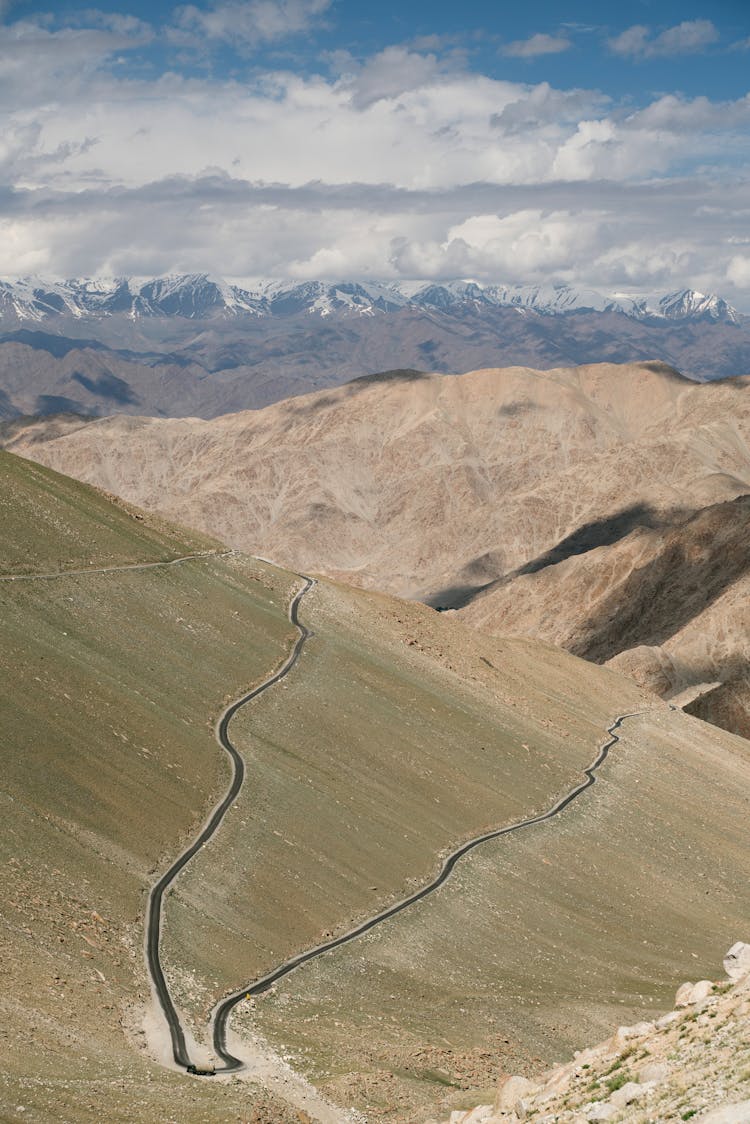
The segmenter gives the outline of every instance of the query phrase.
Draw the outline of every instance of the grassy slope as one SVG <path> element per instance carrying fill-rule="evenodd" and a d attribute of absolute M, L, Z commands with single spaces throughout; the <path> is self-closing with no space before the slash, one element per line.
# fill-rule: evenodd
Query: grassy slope
<path fill-rule="evenodd" d="M 2 1020 L 7 1058 L 4 1103 L 33 1105 L 38 1119 L 253 1120 L 236 1087 L 190 1082 L 152 1066 L 135 1052 L 120 1023 L 132 1026 L 142 993 L 142 914 L 146 887 L 200 820 L 225 773 L 208 725 L 223 700 L 276 665 L 290 638 L 284 610 L 291 579 L 267 566 L 238 558 L 206 559 L 167 569 L 0 585 L 4 636 L 0 650 L 9 792 L 5 805 L 4 957 L 12 972 Z M 302 608 L 315 633 L 292 676 L 237 717 L 231 733 L 248 758 L 248 784 L 220 836 L 184 874 L 166 906 L 165 956 L 185 1009 L 198 1022 L 215 998 L 327 931 L 373 911 L 434 871 L 437 853 L 465 837 L 547 806 L 578 779 L 614 714 L 643 705 L 644 696 L 629 680 L 536 643 L 482 638 L 428 609 L 321 583 Z M 542 828 L 475 855 L 440 894 L 371 937 L 302 971 L 237 1021 L 293 1046 L 343 1103 L 375 1104 L 373 1119 L 425 1115 L 452 1080 L 465 1085 L 494 1080 L 498 1056 L 516 1065 L 548 1053 L 646 1003 L 685 976 L 734 938 L 747 893 L 746 860 L 736 841 L 749 770 L 738 741 L 658 707 L 650 728 L 611 765 L 615 785 L 597 787 L 554 828 Z M 693 886 L 709 869 L 719 890 L 699 898 Z M 722 831 L 705 828 L 720 800 Z M 277 1109 L 265 1108 L 257 1120 L 280 1120 Z M 637 802 L 628 819 L 618 798 Z M 30 1016 L 17 999 L 34 995 Z"/>
<path fill-rule="evenodd" d="M 287 651 L 292 633 L 285 614 L 290 578 L 251 560 L 205 558 L 170 568 L 0 584 L 0 727 L 2 731 L 1 941 L 4 976 L 0 1037 L 4 1061 L 0 1090 L 0 1117 L 15 1118 L 15 1105 L 27 1106 L 22 1119 L 203 1120 L 227 1099 L 228 1119 L 251 1110 L 248 1092 L 213 1091 L 168 1073 L 140 1056 L 122 1028 L 137 1024 L 137 1005 L 147 995 L 142 962 L 142 920 L 147 886 L 204 816 L 211 799 L 226 783 L 228 769 L 214 741 L 210 722 L 227 698 L 265 676 Z M 143 524 L 90 489 L 6 455 L 3 459 L 4 563 L 44 572 L 63 560 L 77 565 L 92 558 L 99 565 L 167 558 L 207 544 L 198 537 Z"/>
<path fill-rule="evenodd" d="M 143 512 L 129 504 L 25 459 L 0 451 L 0 521 L 3 531 L 0 541 L 0 574 L 51 572 L 163 560 L 219 548 L 219 543 L 203 534 L 175 526 L 157 516 Z"/>
<path fill-rule="evenodd" d="M 236 979 L 237 963 L 249 980 L 299 948 L 316 943 L 326 929 L 347 928 L 353 917 L 369 914 L 430 876 L 440 852 L 460 840 L 548 805 L 556 793 L 566 791 L 591 759 L 615 704 L 637 705 L 641 693 L 627 681 L 544 648 L 546 663 L 519 659 L 513 646 L 505 657 L 493 651 L 493 669 L 479 659 L 485 645 L 461 629 L 462 649 L 456 642 L 450 652 L 459 670 L 450 671 L 439 657 L 409 644 L 411 625 L 433 627 L 438 645 L 459 636 L 430 609 L 320 584 L 303 602 L 303 617 L 315 631 L 298 667 L 282 686 L 237 716 L 231 733 L 249 761 L 249 780 L 236 814 L 217 843 L 208 847 L 181 879 L 167 926 L 165 948 L 175 963 L 203 965 L 208 979 L 226 963 L 224 983 Z M 193 1007 L 203 1013 L 217 995 L 213 988 Z M 581 684 L 590 696 L 585 713 L 580 713 Z M 549 725 L 559 721 L 563 734 Z"/>
<path fill-rule="evenodd" d="M 528 1071 L 609 1032 L 615 1026 L 666 1008 L 679 981 L 708 974 L 727 946 L 744 933 L 750 904 L 747 850 L 750 771 L 749 743 L 658 705 L 629 726 L 598 784 L 558 821 L 491 844 L 461 863 L 457 878 L 431 898 L 356 944 L 334 953 L 290 978 L 242 1020 L 291 1047 L 311 1076 L 334 1096 L 373 1111 L 376 1119 L 425 1120 L 442 1080 L 461 1088 L 495 1083 L 499 1070 Z M 587 699 L 586 711 L 593 716 L 598 708 L 596 697 Z M 525 693 L 535 695 L 532 664 Z M 545 670 L 549 683 L 555 681 L 552 663 Z M 443 1109 L 462 1103 L 447 1097 Z M 619 709 L 615 688 L 609 706 Z M 565 721 L 564 709 L 558 705 L 556 719 Z"/>
<path fill-rule="evenodd" d="M 223 840 L 244 863 L 217 875 L 215 859 L 206 854 L 182 882 L 170 915 L 166 946 L 173 963 L 193 966 L 182 978 L 185 1005 L 204 1014 L 242 961 L 248 981 L 293 949 L 318 940 L 323 930 L 362 915 L 426 877 L 446 842 L 548 805 L 590 760 L 608 722 L 619 711 L 654 706 L 649 714 L 630 723 L 599 784 L 557 822 L 488 846 L 463 863 L 455 880 L 435 896 L 358 943 L 331 954 L 280 985 L 275 995 L 237 1013 L 239 1025 L 264 1031 L 281 1047 L 292 1046 L 302 1066 L 341 1103 L 355 1103 L 382 1118 L 423 1120 L 448 1081 L 467 1088 L 496 1080 L 498 1067 L 529 1069 L 647 1012 L 667 1006 L 677 981 L 709 968 L 742 930 L 750 903 L 746 846 L 750 752 L 745 742 L 671 711 L 599 669 L 532 642 L 478 639 L 459 625 L 424 608 L 322 585 L 304 607 L 317 636 L 283 696 L 270 696 L 239 720 L 233 732 L 251 760 L 252 790 Z M 232 926 L 223 902 L 230 900 L 243 926 Z"/>

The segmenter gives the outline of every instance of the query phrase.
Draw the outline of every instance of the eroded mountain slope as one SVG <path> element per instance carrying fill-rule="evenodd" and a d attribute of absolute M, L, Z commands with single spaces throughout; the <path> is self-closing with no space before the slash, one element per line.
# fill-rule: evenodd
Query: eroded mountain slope
<path fill-rule="evenodd" d="M 537 567 L 528 566 L 481 591 L 459 613 L 472 626 L 502 634 L 526 634 L 540 637 L 596 662 L 607 662 L 663 696 L 679 698 L 692 712 L 744 736 L 750 736 L 750 550 L 750 496 L 692 511 L 682 510 L 661 515 L 651 511 L 638 529 L 602 546 L 592 541 L 586 551 L 565 558 L 562 551 Z"/>
<path fill-rule="evenodd" d="M 460 377 L 422 376 L 407 372 L 359 380 L 336 389 L 213 420 L 113 418 L 99 420 L 46 440 L 38 422 L 28 432 L 17 425 L 7 437 L 8 447 L 215 534 L 232 545 L 260 551 L 293 567 L 315 567 L 363 585 L 451 602 L 451 590 L 481 586 L 541 557 L 585 524 L 605 523 L 626 509 L 653 508 L 657 513 L 730 499 L 750 489 L 749 411 L 746 379 L 696 386 L 662 364 L 620 365 L 605 364 L 543 372 L 522 368 L 477 371 Z"/>
<path fill-rule="evenodd" d="M 226 767 L 210 726 L 225 701 L 277 667 L 292 638 L 284 608 L 295 579 L 253 559 L 213 554 L 170 564 L 184 550 L 209 544 L 178 530 L 160 532 L 137 512 L 32 463 L 3 453 L 7 536 L 2 548 L 15 574 L 0 584 L 4 800 L 3 957 L 8 983 L 3 996 L 5 1051 L 2 1106 L 19 1105 L 39 1119 L 182 1119 L 286 1119 L 284 1104 L 254 1086 L 208 1088 L 156 1067 L 145 1054 L 139 1024 L 150 1003 L 141 955 L 146 888 L 192 835 L 226 782 Z M 170 978 L 199 1038 L 203 1012 L 194 995 L 221 994 L 276 960 L 314 941 L 323 927 L 344 925 L 430 872 L 441 849 L 501 817 L 549 799 L 585 765 L 614 682 L 627 701 L 640 696 L 633 686 L 595 668 L 594 714 L 579 716 L 568 656 L 560 684 L 575 733 L 565 740 L 529 713 L 516 718 L 521 670 L 510 665 L 510 684 L 501 695 L 478 684 L 484 674 L 496 676 L 474 650 L 464 655 L 470 687 L 441 660 L 422 656 L 415 638 L 396 635 L 342 595 L 317 593 L 327 607 L 299 670 L 301 705 L 281 686 L 239 742 L 247 752 L 252 782 L 206 858 L 166 902 L 164 942 Z M 19 573 L 21 557 L 30 573 L 57 572 L 62 562 L 86 571 L 29 581 Z M 540 772 L 527 778 L 526 739 L 539 754 Z M 90 1091 L 90 1103 L 79 1104 L 82 1084 Z M 506 790 L 499 800 L 489 778 Z M 148 566 L 93 572 L 101 567 Z"/>
<path fill-rule="evenodd" d="M 547 638 L 593 660 L 619 659 L 621 667 L 665 693 L 700 683 L 727 684 L 700 712 L 747 733 L 744 677 L 749 660 L 743 623 L 746 506 L 721 507 L 750 492 L 750 414 L 747 378 L 696 386 L 661 363 L 617 366 L 606 364 L 541 372 L 525 368 L 477 371 L 457 378 L 403 371 L 356 381 L 338 389 L 211 421 L 111 418 L 84 425 L 80 418 L 13 424 L 4 435 L 9 446 L 115 492 L 293 566 L 312 567 L 359 584 L 462 609 L 471 624 Z"/>
<path fill-rule="evenodd" d="M 378 928 L 359 944 L 346 946 L 282 981 L 271 994 L 240 1010 L 237 1020 L 294 1050 L 295 1064 L 336 1101 L 355 1104 L 375 1120 L 418 1121 L 462 1102 L 462 1091 L 494 1083 L 501 1072 L 533 1073 L 563 1054 L 665 1006 L 677 983 L 688 974 L 705 974 L 740 928 L 749 905 L 746 850 L 750 756 L 746 742 L 658 704 L 627 723 L 596 785 L 556 820 L 486 845 L 461 862 L 454 878 L 435 895 Z M 552 722 L 547 733 L 576 736 L 559 676 L 562 669 L 584 668 L 561 655 L 544 664 L 537 644 L 528 645 L 529 664 L 517 658 L 525 642 L 487 639 L 482 650 L 505 682 L 509 659 L 527 679 L 522 692 L 538 720 Z M 408 635 L 433 655 L 447 633 L 426 616 L 410 619 Z M 578 679 L 579 703 L 588 709 L 594 679 Z M 501 804 L 511 795 L 506 782 L 493 786 Z M 551 695 L 539 690 L 538 675 L 544 675 Z M 536 734 L 522 742 L 532 749 L 540 742 Z M 529 754 L 526 777 L 534 773 L 534 758 Z"/>

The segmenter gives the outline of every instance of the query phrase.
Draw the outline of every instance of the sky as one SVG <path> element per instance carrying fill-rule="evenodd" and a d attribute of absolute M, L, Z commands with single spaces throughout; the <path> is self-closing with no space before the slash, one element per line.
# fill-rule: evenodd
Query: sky
<path fill-rule="evenodd" d="M 238 282 L 254 278 L 473 279 L 486 283 L 569 283 L 610 293 L 644 294 L 689 287 L 721 295 L 750 313 L 750 4 L 745 0 L 633 0 L 616 6 L 594 1 L 388 0 L 370 4 L 348 0 L 79 0 L 0 0 L 0 277 L 148 276 L 205 272 Z"/>

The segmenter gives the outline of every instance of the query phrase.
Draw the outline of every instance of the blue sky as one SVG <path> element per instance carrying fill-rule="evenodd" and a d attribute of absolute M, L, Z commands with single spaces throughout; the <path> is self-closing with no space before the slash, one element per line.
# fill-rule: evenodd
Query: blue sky
<path fill-rule="evenodd" d="M 465 52 L 468 67 L 494 77 L 524 82 L 543 79 L 553 84 L 595 86 L 617 96 L 641 100 L 660 91 L 679 90 L 688 95 L 706 94 L 719 99 L 737 98 L 747 92 L 749 54 L 733 46 L 750 37 L 750 8 L 744 0 L 633 0 L 618 6 L 587 0 L 561 6 L 557 0 L 537 0 L 533 3 L 420 0 L 369 4 L 332 0 L 309 18 L 302 29 L 249 43 L 240 36 L 211 45 L 211 68 L 221 73 L 249 74 L 255 69 L 291 62 L 308 72 L 321 69 L 329 52 L 345 50 L 362 59 L 397 43 L 425 43 L 426 49 Z M 211 4 L 179 5 L 166 2 L 104 0 L 95 6 L 102 14 L 135 16 L 154 28 L 155 38 L 145 49 L 133 53 L 133 65 L 146 61 L 156 69 L 173 67 L 185 73 L 207 65 L 207 60 L 170 46 L 163 32 L 175 23 L 175 13 L 190 6 L 208 11 Z M 649 27 L 651 41 L 664 31 L 684 24 L 710 23 L 714 31 L 703 34 L 704 49 L 615 52 L 606 44 L 634 26 Z M 16 18 L 52 16 L 61 24 L 86 24 L 86 4 L 60 2 L 38 6 L 25 0 L 18 0 L 7 11 Z M 540 44 L 548 49 L 520 56 L 506 53 L 507 45 L 527 42 L 538 34 L 560 42 Z"/>
<path fill-rule="evenodd" d="M 634 0 L 618 7 L 589 2 L 558 3 L 388 2 L 368 5 L 341 0 L 204 0 L 176 5 L 129 0 L 42 3 L 0 0 L 0 235 L 0 275 L 100 275 L 206 271 L 237 279 L 256 277 L 473 277 L 492 282 L 570 282 L 610 291 L 638 293 L 686 286 L 721 291 L 741 307 L 750 308 L 750 8 L 736 0 Z"/>

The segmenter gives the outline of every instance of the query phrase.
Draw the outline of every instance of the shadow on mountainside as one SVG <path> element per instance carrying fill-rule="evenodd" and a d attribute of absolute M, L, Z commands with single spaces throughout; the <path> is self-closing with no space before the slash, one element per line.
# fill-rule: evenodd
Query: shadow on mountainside
<path fill-rule="evenodd" d="M 428 373 L 420 370 L 406 368 L 408 369 L 395 369 L 359 376 L 344 384 L 348 388 L 354 390 L 360 388 L 363 384 L 399 382 L 413 382 L 431 377 Z"/>
<path fill-rule="evenodd" d="M 733 500 L 699 510 L 680 526 L 668 533 L 656 555 L 644 566 L 635 570 L 599 605 L 596 615 L 585 622 L 578 642 L 568 646 L 570 651 L 593 662 L 602 663 L 622 652 L 640 645 L 661 645 L 717 600 L 734 582 L 750 572 L 750 495 L 744 495 Z"/>
<path fill-rule="evenodd" d="M 720 685 L 701 695 L 683 708 L 685 712 L 746 739 L 750 738 L 750 660 L 738 664 L 736 660 L 733 667 L 722 668 L 722 681 Z"/>
<path fill-rule="evenodd" d="M 126 381 L 111 372 L 105 371 L 101 373 L 96 377 L 90 377 L 76 370 L 71 377 L 71 381 L 77 382 L 92 394 L 118 404 L 136 404 L 139 400 L 138 396 Z"/>
<path fill-rule="evenodd" d="M 685 520 L 691 514 L 686 511 L 677 511 L 666 514 L 645 503 L 636 503 L 614 514 L 582 525 L 548 551 L 518 568 L 510 577 L 534 573 L 563 561 L 572 556 L 583 554 L 600 547 L 613 545 L 637 529 L 642 528 L 651 530 L 663 528 Z"/>
<path fill-rule="evenodd" d="M 611 515 L 583 524 L 549 550 L 510 572 L 480 583 L 460 582 L 460 576 L 470 577 L 472 570 L 486 570 L 485 562 L 487 555 L 472 561 L 460 573 L 455 585 L 443 588 L 425 599 L 425 603 L 434 608 L 445 609 L 463 609 L 480 593 L 494 586 L 508 583 L 517 577 L 538 572 L 574 556 L 583 554 L 600 547 L 612 545 L 638 529 L 658 530 L 685 522 L 694 513 L 688 510 L 678 509 L 665 513 L 645 503 L 637 503 Z"/>
<path fill-rule="evenodd" d="M 306 394 L 300 398 L 295 397 L 287 399 L 284 404 L 288 412 L 295 415 L 306 416 L 336 405 L 340 403 L 344 394 L 348 397 L 362 392 L 373 386 L 394 383 L 410 383 L 428 379 L 432 377 L 429 373 L 414 369 L 395 369 L 386 371 L 358 376 L 336 387 L 332 387 L 326 392 L 314 392 L 313 395 Z"/>

